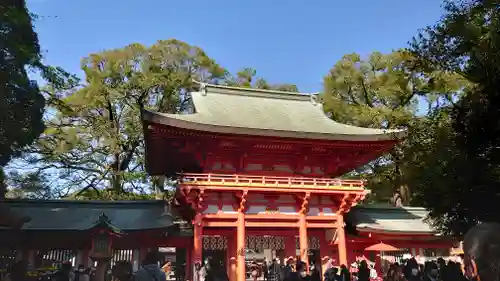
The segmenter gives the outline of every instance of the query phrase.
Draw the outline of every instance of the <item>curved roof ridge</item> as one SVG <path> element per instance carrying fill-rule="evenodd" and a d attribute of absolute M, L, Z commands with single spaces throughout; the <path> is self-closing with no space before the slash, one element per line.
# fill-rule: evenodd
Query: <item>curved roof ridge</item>
<path fill-rule="evenodd" d="M 200 84 L 200 89 L 190 93 L 195 112 L 191 114 L 175 114 L 161 113 L 144 110 L 141 111 L 143 121 L 191 130 L 237 135 L 253 135 L 266 137 L 279 137 L 299 139 L 307 139 L 343 141 L 366 141 L 370 142 L 391 141 L 398 141 L 406 136 L 406 130 L 390 130 L 359 127 L 340 123 L 330 119 L 322 109 L 322 104 L 316 100 L 314 95 L 247 88 L 241 88 L 208 84 Z"/>
<path fill-rule="evenodd" d="M 310 101 L 315 99 L 319 93 L 312 93 L 292 92 L 275 90 L 255 88 L 249 88 L 232 86 L 220 85 L 205 83 L 194 80 L 194 82 L 200 86 L 200 91 L 206 94 L 214 93 L 217 94 L 227 94 L 249 96 L 262 97 L 282 99 L 289 100 L 299 100 Z M 214 89 L 214 91 L 210 91 L 210 87 Z"/>

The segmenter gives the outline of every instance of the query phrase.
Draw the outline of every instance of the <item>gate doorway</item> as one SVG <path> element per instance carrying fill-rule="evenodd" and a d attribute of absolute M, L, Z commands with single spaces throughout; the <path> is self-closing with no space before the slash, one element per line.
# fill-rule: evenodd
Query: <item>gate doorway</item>
<path fill-rule="evenodd" d="M 215 266 L 217 265 L 221 266 L 222 269 L 226 270 L 226 251 L 224 250 L 204 250 L 203 253 L 203 258 L 204 262 L 210 256 Z"/>
<path fill-rule="evenodd" d="M 204 262 L 210 256 L 215 266 L 220 266 L 225 272 L 226 268 L 227 237 L 221 236 L 203 236 L 203 248 L 202 257 Z"/>

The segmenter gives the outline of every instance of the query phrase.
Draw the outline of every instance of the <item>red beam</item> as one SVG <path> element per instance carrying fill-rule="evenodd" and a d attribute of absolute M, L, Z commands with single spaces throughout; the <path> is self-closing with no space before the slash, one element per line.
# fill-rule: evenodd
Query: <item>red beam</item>
<path fill-rule="evenodd" d="M 298 220 L 299 215 L 273 214 L 246 214 L 244 218 L 248 221 L 255 220 L 280 220 L 291 221 Z M 209 220 L 220 220 L 237 219 L 237 214 L 220 213 L 218 214 L 203 214 L 202 218 Z M 334 222 L 337 220 L 337 216 L 307 216 L 306 219 L 308 221 L 313 221 Z"/>

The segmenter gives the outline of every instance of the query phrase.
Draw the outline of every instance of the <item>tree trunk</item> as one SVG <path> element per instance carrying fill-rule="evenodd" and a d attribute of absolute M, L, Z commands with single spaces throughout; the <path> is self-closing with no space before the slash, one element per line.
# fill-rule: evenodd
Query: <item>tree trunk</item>
<path fill-rule="evenodd" d="M 114 192 L 118 194 L 122 192 L 123 191 L 121 185 L 121 176 L 118 174 L 120 173 L 116 173 L 112 176 L 110 186 L 113 191 Z"/>
<path fill-rule="evenodd" d="M 114 193 L 119 194 L 123 192 L 121 184 L 122 183 L 121 179 L 120 160 L 120 153 L 119 155 L 118 153 L 114 155 L 114 161 L 112 165 L 112 173 L 113 173 L 111 177 L 110 187 Z"/>
<path fill-rule="evenodd" d="M 400 188 L 399 186 L 401 198 L 404 205 L 409 205 L 410 201 L 411 201 L 411 197 L 410 190 L 407 184 L 400 184 Z"/>
<path fill-rule="evenodd" d="M 153 178 L 153 186 L 156 200 L 160 200 L 164 199 L 164 186 L 166 178 L 165 176 L 157 176 Z"/>

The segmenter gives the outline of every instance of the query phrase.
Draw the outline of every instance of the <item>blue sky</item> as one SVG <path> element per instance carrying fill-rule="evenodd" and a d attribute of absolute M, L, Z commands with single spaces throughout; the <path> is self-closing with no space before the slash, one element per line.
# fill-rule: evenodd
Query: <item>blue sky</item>
<path fill-rule="evenodd" d="M 136 42 L 149 45 L 160 39 L 175 38 L 202 48 L 214 59 L 233 73 L 244 67 L 256 68 L 258 75 L 274 83 L 295 83 L 303 93 L 321 91 L 323 77 L 343 54 L 355 52 L 365 55 L 373 51 L 389 52 L 394 49 L 406 46 L 408 41 L 422 28 L 437 21 L 442 11 L 439 0 L 344 0 L 265 0 L 243 1 L 216 0 L 212 1 L 191 0 L 187 1 L 153 0 L 28 0 L 28 8 L 40 17 L 35 24 L 47 63 L 60 66 L 73 73 L 80 74 L 79 66 L 81 58 L 91 53 L 124 46 Z"/>

